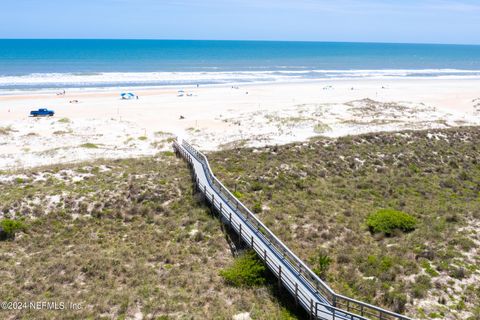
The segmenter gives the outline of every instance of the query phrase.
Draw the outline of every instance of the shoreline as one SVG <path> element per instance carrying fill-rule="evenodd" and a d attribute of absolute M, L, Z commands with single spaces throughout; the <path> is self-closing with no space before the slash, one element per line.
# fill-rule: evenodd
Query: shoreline
<path fill-rule="evenodd" d="M 356 78 L 352 77 L 320 79 L 290 79 L 286 81 L 262 81 L 240 82 L 223 83 L 201 84 L 189 84 L 183 85 L 179 84 L 163 85 L 131 86 L 115 85 L 104 87 L 68 87 L 48 88 L 26 89 L 0 89 L 0 98 L 55 95 L 64 90 L 71 94 L 95 94 L 104 93 L 108 94 L 124 92 L 155 92 L 187 89 L 192 90 L 200 88 L 228 88 L 233 86 L 240 87 L 274 86 L 283 85 L 312 84 L 331 83 L 366 83 L 370 82 L 381 83 L 386 83 L 393 82 L 398 83 L 427 82 L 431 81 L 440 82 L 467 82 L 476 81 L 480 82 L 480 76 L 464 77 L 458 77 L 452 76 L 451 78 L 443 77 L 398 77 L 382 78 L 368 77 Z"/>
<path fill-rule="evenodd" d="M 480 125 L 480 80 L 411 79 L 393 80 L 375 80 L 371 79 L 353 80 L 339 80 L 260 84 L 244 84 L 235 89 L 231 86 L 159 88 L 144 90 L 131 90 L 139 95 L 139 100 L 121 101 L 119 90 L 68 92 L 63 97 L 50 93 L 39 93 L 24 95 L 13 94 L 0 96 L 0 168 L 17 168 L 101 158 L 113 158 L 151 155 L 169 148 L 169 141 L 174 135 L 185 138 L 204 150 L 215 150 L 237 146 L 259 146 L 303 141 L 317 135 L 336 137 L 370 132 Z M 56 115 L 52 118 L 29 118 L 29 111 L 41 107 L 55 109 Z M 177 89 L 183 89 L 192 96 L 177 97 Z M 75 100 L 79 103 L 68 103 Z"/>

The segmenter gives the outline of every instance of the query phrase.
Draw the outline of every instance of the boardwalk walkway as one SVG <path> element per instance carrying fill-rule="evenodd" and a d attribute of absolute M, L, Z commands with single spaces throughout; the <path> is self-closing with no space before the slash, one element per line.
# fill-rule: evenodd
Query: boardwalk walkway
<path fill-rule="evenodd" d="M 255 251 L 277 278 L 279 283 L 291 293 L 296 302 L 306 310 L 312 318 L 326 320 L 342 319 L 357 320 L 371 319 L 376 320 L 411 320 L 410 318 L 337 294 L 325 283 L 302 261 L 292 252 L 248 209 L 213 175 L 206 157 L 185 141 L 174 141 L 173 146 L 175 151 L 191 165 L 196 187 L 205 197 L 213 208 L 219 212 L 222 220 L 231 227 L 246 244 Z"/>

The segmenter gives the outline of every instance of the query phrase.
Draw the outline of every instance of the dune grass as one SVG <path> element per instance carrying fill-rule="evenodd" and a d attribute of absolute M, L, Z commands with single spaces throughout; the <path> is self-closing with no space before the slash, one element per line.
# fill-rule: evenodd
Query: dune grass
<path fill-rule="evenodd" d="M 92 143 L 85 143 L 81 145 L 80 146 L 80 147 L 90 149 L 96 149 L 100 147 L 96 144 Z"/>
<path fill-rule="evenodd" d="M 57 121 L 60 123 L 62 123 L 67 124 L 71 122 L 72 121 L 68 118 L 62 118 Z"/>
<path fill-rule="evenodd" d="M 443 130 L 410 131 L 399 133 L 379 133 L 345 137 L 336 139 L 316 138 L 307 143 L 263 148 L 241 148 L 208 154 L 213 171 L 225 185 L 242 195 L 242 201 L 257 214 L 274 233 L 323 277 L 337 292 L 419 318 L 427 318 L 430 313 L 442 314 L 444 319 L 478 319 L 480 312 L 475 306 L 480 299 L 480 204 L 478 196 L 480 191 L 480 131 L 475 127 Z"/>
<path fill-rule="evenodd" d="M 190 172 L 185 163 L 169 152 L 154 158 L 132 159 L 92 162 L 80 164 L 43 167 L 22 172 L 22 182 L 0 182 L 0 214 L 6 219 L 24 218 L 28 227 L 27 232 L 18 231 L 14 240 L 0 242 L 0 295 L 4 301 L 50 301 L 79 303 L 82 310 L 21 310 L 0 311 L 0 319 L 118 319 L 133 318 L 139 312 L 146 319 L 231 319 L 234 315 L 245 312 L 258 319 L 277 318 L 289 313 L 273 294 L 271 288 L 260 285 L 253 288 L 237 288 L 226 284 L 219 272 L 235 263 L 220 223 L 192 192 Z"/>
<path fill-rule="evenodd" d="M 214 173 L 288 245 L 338 292 L 418 318 L 477 319 L 480 315 L 479 257 L 480 229 L 480 158 L 477 143 L 480 139 L 480 131 L 476 128 L 395 133 L 380 133 L 334 139 L 320 138 L 304 143 L 257 149 L 236 149 L 208 154 Z M 229 319 L 236 314 L 248 311 L 253 319 L 285 319 L 298 316 L 285 301 L 292 301 L 290 296 L 270 285 L 271 275 L 266 277 L 266 285 L 231 286 L 221 274 L 222 269 L 234 279 L 259 279 L 256 264 L 234 260 L 219 221 L 197 200 L 192 190 L 190 173 L 184 162 L 169 152 L 154 158 L 102 161 L 72 165 L 59 165 L 18 172 L 24 174 L 0 185 L 0 212 L 4 219 L 25 218 L 26 232 L 19 230 L 11 241 L 4 241 L 0 247 L 0 296 L 5 300 L 35 301 L 39 300 L 68 301 L 82 304 L 83 309 L 62 311 L 61 318 L 130 318 L 139 312 L 146 318 L 182 319 L 186 318 Z M 415 229 L 408 232 L 393 232 L 394 237 L 385 237 L 385 232 L 369 232 L 368 216 L 384 208 L 407 213 L 415 219 Z M 59 314 L 49 310 L 4 313 L 7 318 L 58 319 Z M 243 277 L 237 265 L 247 265 L 250 271 Z"/>
<path fill-rule="evenodd" d="M 8 135 L 12 132 L 15 131 L 9 126 L 7 127 L 0 127 L 0 135 Z"/>

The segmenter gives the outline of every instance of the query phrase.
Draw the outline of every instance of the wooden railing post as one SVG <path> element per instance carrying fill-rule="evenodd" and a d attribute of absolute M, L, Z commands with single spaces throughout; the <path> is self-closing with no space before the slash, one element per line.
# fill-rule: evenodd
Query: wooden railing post
<path fill-rule="evenodd" d="M 280 289 L 281 287 L 281 278 L 282 270 L 281 265 L 279 265 L 278 280 L 278 285 Z"/>
<path fill-rule="evenodd" d="M 196 179 L 196 173 L 194 173 L 192 177 L 192 183 L 193 181 L 192 189 L 192 193 L 195 194 L 197 190 Z"/>
<path fill-rule="evenodd" d="M 298 284 L 299 283 L 295 282 L 295 302 L 298 307 Z"/>
<path fill-rule="evenodd" d="M 313 299 L 310 299 L 310 319 L 313 319 L 313 314 L 314 316 L 313 309 Z"/>

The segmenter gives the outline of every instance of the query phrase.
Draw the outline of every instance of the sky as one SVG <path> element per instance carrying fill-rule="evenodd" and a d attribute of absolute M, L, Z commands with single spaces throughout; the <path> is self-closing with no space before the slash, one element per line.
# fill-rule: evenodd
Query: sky
<path fill-rule="evenodd" d="M 480 44 L 480 0 L 439 1 L 427 0 L 233 0 L 1 0 L 0 23 L 0 38 L 96 38 L 119 39 L 192 39 L 249 40 L 326 41 L 431 43 Z"/>

